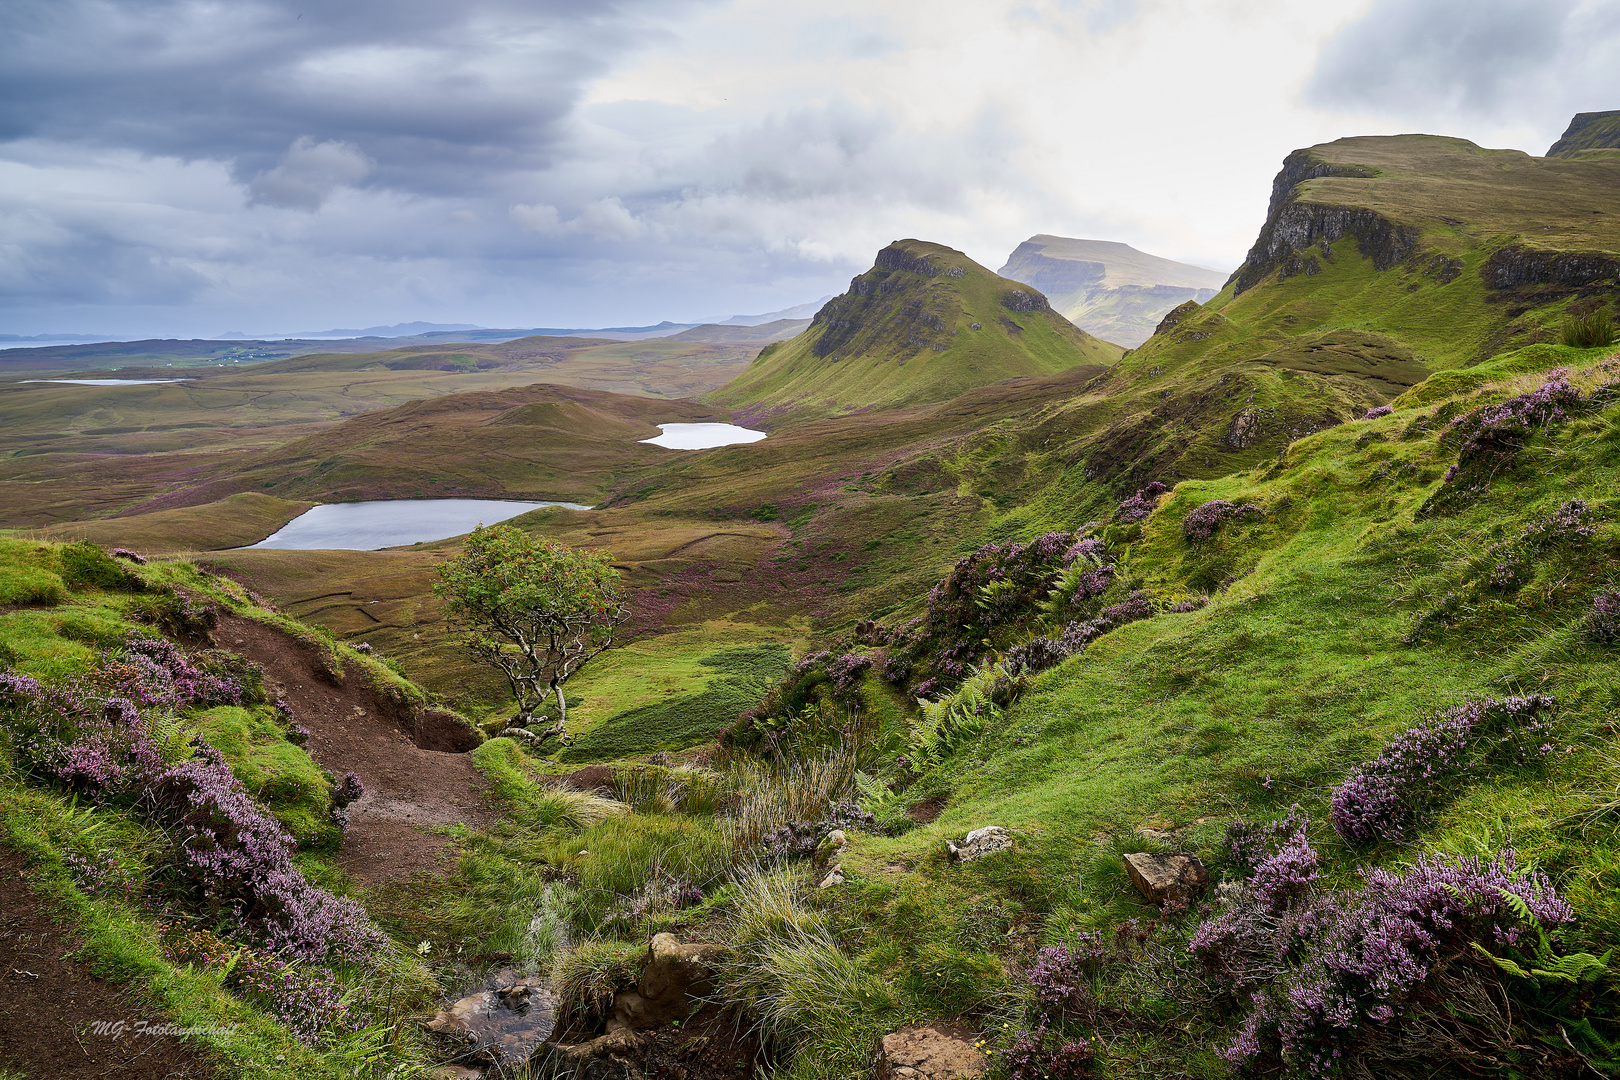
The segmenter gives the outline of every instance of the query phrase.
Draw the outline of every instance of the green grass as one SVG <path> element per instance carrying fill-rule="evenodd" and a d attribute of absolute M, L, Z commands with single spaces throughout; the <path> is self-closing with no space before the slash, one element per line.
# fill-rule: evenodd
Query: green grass
<path fill-rule="evenodd" d="M 669 697 L 607 718 L 574 740 L 572 745 L 558 754 L 559 761 L 571 762 L 617 759 L 651 751 L 680 749 L 711 740 L 735 720 L 739 712 L 757 702 L 767 688 L 786 672 L 791 657 L 787 645 L 773 643 L 734 648 L 700 658 L 696 663 L 713 673 L 701 692 Z"/>
<path fill-rule="evenodd" d="M 297 840 L 302 850 L 335 849 L 341 840 L 341 832 L 329 819 L 331 784 L 303 749 L 287 741 L 283 729 L 267 707 L 222 706 L 201 713 L 192 720 L 200 734 L 223 753 L 234 774 L 254 796 L 264 803 Z"/>

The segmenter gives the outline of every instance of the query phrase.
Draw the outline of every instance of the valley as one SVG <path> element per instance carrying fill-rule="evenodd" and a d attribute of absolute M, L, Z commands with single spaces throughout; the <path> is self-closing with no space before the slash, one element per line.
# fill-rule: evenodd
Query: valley
<path fill-rule="evenodd" d="M 1620 1065 L 1620 750 L 1620 351 L 1620 155 L 1600 114 L 1541 157 L 1426 134 L 1338 139 L 1287 156 L 1249 256 L 1229 278 L 1106 242 L 1036 234 L 997 272 L 928 240 L 897 240 L 813 316 L 628 343 L 552 336 L 301 355 L 185 372 L 186 382 L 130 386 L 0 383 L 0 828 L 113 972 L 152 983 L 152 1007 L 191 1023 L 231 1016 L 247 1034 L 187 1042 L 226 1076 L 587 1076 L 830 1080 L 874 1075 L 1411 1077 L 1611 1075 Z M 627 612 L 609 648 L 567 682 L 567 742 L 515 715 L 508 681 L 459 645 L 441 582 L 469 547 L 465 533 L 379 549 L 254 547 L 313 507 L 420 498 L 554 503 L 507 517 L 514 536 L 609 554 Z M 223 818 L 206 845 L 285 830 L 273 880 L 198 867 L 164 845 L 197 822 L 149 793 L 186 783 Z M 456 1027 L 455 1007 L 481 994 L 485 1013 L 544 1017 L 543 1035 L 516 1052 Z M 764 438 L 691 450 L 648 443 L 673 424 L 736 424 Z M 280 998 L 235 968 L 295 954 L 304 992 Z M 958 1059 L 953 1072 L 905 1073 L 916 1040 Z M 166 919 L 181 912 L 198 927 L 182 942 Z"/>

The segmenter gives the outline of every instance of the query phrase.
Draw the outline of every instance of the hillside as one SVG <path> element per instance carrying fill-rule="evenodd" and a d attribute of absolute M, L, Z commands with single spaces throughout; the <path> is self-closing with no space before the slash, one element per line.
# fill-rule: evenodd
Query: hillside
<path fill-rule="evenodd" d="M 825 304 L 805 331 L 790 341 L 767 347 L 744 373 L 706 399 L 757 418 L 781 415 L 832 415 L 870 408 L 889 408 L 948 400 L 967 389 L 1012 378 L 1049 375 L 1082 365 L 1105 365 L 1116 360 L 1121 350 L 1080 330 L 1050 308 L 1043 295 L 1017 282 L 997 276 L 953 249 L 917 240 L 901 240 L 880 251 L 871 270 L 853 279 L 849 291 Z"/>
<path fill-rule="evenodd" d="M 1083 330 L 1105 340 L 1133 349 L 1144 342 L 1167 311 L 1189 301 L 1204 302 L 1216 295 L 1227 275 L 1144 253 L 1122 243 L 1037 234 L 1018 246 L 998 273 L 1003 277 L 1027 283 L 1045 294 L 1053 308 Z"/>

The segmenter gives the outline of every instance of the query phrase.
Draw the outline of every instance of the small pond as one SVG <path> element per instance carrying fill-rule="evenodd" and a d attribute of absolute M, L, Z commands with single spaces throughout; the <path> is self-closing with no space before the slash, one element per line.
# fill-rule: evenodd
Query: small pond
<path fill-rule="evenodd" d="M 113 378 L 106 379 L 41 379 L 21 380 L 21 382 L 30 383 L 69 384 L 104 386 L 154 384 L 159 383 L 173 383 L 191 380 L 182 378 L 119 379 Z"/>
<path fill-rule="evenodd" d="M 640 441 L 671 449 L 689 450 L 710 448 L 729 445 L 751 443 L 766 438 L 768 433 L 725 423 L 672 423 L 657 425 L 663 433 L 658 437 Z"/>
<path fill-rule="evenodd" d="M 425 499 L 417 500 L 387 500 L 327 504 L 313 507 L 271 536 L 250 547 L 299 550 L 322 549 L 373 550 L 386 547 L 438 540 L 467 533 L 479 524 L 494 524 L 533 510 L 554 506 L 577 510 L 591 509 L 575 503 L 468 499 Z"/>

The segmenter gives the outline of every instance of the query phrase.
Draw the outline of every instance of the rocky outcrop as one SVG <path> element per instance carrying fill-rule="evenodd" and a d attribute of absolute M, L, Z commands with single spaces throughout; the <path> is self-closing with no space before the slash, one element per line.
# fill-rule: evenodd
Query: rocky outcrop
<path fill-rule="evenodd" d="M 1206 869 L 1196 856 L 1187 854 L 1132 853 L 1124 856 L 1127 872 L 1132 882 L 1144 897 L 1155 904 L 1162 904 L 1171 900 L 1188 902 L 1208 885 L 1209 877 Z"/>
<path fill-rule="evenodd" d="M 1000 302 L 1005 307 L 1012 311 L 1019 312 L 1026 312 L 1048 310 L 1049 306 L 1047 299 L 1043 294 L 1033 289 L 1027 290 L 1012 290 L 1002 296 Z"/>
<path fill-rule="evenodd" d="M 914 256 L 894 244 L 879 251 L 874 263 L 876 269 L 910 272 L 932 277 L 940 273 L 940 269 L 932 262 L 930 255 Z"/>
<path fill-rule="evenodd" d="M 713 994 L 715 969 L 728 953 L 724 946 L 708 944 L 683 944 L 671 934 L 661 932 L 650 943 L 636 989 L 620 991 L 615 995 L 613 1013 L 606 1024 L 609 1033 L 625 1030 L 647 1030 L 690 1015 L 694 1000 Z"/>
<path fill-rule="evenodd" d="M 879 1080 L 957 1080 L 984 1075 L 988 1070 L 988 1060 L 968 1036 L 952 1032 L 938 1025 L 918 1025 L 903 1029 L 882 1039 L 877 1074 Z"/>
<path fill-rule="evenodd" d="M 1487 288 L 1498 291 L 1527 288 L 1550 288 L 1561 293 L 1568 293 L 1595 286 L 1615 287 L 1620 281 L 1620 258 L 1608 253 L 1533 250 L 1514 244 L 1495 251 L 1482 269 Z"/>
<path fill-rule="evenodd" d="M 1012 848 L 1014 843 L 1012 833 L 1004 827 L 991 825 L 972 830 L 960 843 L 947 839 L 947 848 L 953 861 L 960 862 L 970 862 L 994 853 Z"/>
<path fill-rule="evenodd" d="M 1583 151 L 1595 149 L 1620 148 L 1620 110 L 1576 114 L 1561 138 L 1550 147 L 1545 157 L 1574 157 Z"/>

